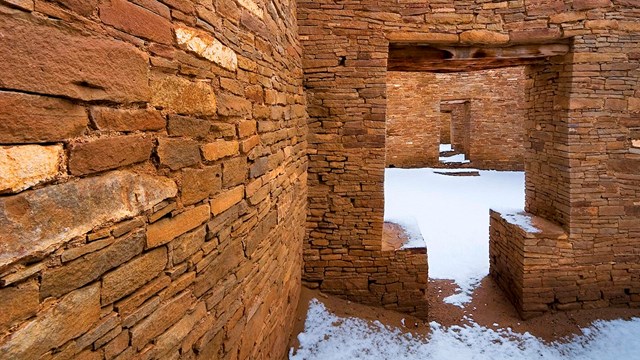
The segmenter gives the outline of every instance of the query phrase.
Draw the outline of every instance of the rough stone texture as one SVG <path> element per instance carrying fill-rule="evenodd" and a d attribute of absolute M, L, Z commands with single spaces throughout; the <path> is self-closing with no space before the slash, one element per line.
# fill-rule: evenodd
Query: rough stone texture
<path fill-rule="evenodd" d="M 218 40 L 207 35 L 201 34 L 193 30 L 185 28 L 176 28 L 175 33 L 177 42 L 188 50 L 195 53 L 204 58 L 215 63 L 224 68 L 231 71 L 236 71 L 238 64 L 237 56 L 234 51 L 220 43 Z"/>
<path fill-rule="evenodd" d="M 160 139 L 157 151 L 161 164 L 168 166 L 171 170 L 178 170 L 184 167 L 192 166 L 198 164 L 201 159 L 200 150 L 197 142 L 191 140 L 177 139 Z"/>
<path fill-rule="evenodd" d="M 40 313 L 36 319 L 31 321 L 12 334 L 1 343 L 0 350 L 7 358 L 21 358 L 25 355 L 40 357 L 50 350 L 58 347 L 89 330 L 93 324 L 99 320 L 100 314 L 100 289 L 98 283 L 75 291 L 62 298 L 60 302 Z"/>
<path fill-rule="evenodd" d="M 387 167 L 432 167 L 438 165 L 440 137 L 440 108 L 438 98 L 442 92 L 437 80 L 437 75 L 430 73 L 411 73 L 389 72 L 387 79 L 387 102 L 386 141 L 387 151 L 386 155 Z"/>
<path fill-rule="evenodd" d="M 88 124 L 88 117 L 84 108 L 62 99 L 12 92 L 0 91 L 0 144 L 53 142 L 64 140 L 82 135 Z"/>
<path fill-rule="evenodd" d="M 182 178 L 181 197 L 182 200 L 185 205 L 190 205 L 196 203 L 209 197 L 221 190 L 222 184 L 222 177 L 221 166 L 216 166 L 206 167 L 202 169 L 184 169 Z"/>
<path fill-rule="evenodd" d="M 439 144 L 452 143 L 454 150 L 464 154 L 471 162 L 468 166 L 481 169 L 524 170 L 524 152 L 525 82 L 526 78 L 522 67 L 456 73 L 433 74 L 429 73 L 388 72 L 387 89 L 388 102 L 387 119 L 387 166 L 414 167 L 439 166 Z M 441 112 L 451 113 L 453 133 L 452 142 L 444 142 L 441 138 Z"/>
<path fill-rule="evenodd" d="M 106 272 L 124 263 L 142 252 L 145 244 L 143 232 L 137 232 L 119 239 L 109 246 L 63 266 L 43 272 L 42 276 L 40 292 L 42 298 L 53 296 L 59 297 L 74 289 L 79 288 L 99 278 Z"/>
<path fill-rule="evenodd" d="M 100 13 L 100 19 L 106 24 L 111 25 L 120 30 L 153 41 L 165 44 L 171 44 L 173 39 L 171 28 L 171 22 L 163 17 L 151 11 L 124 0 L 109 0 L 101 4 L 99 11 Z"/>
<path fill-rule="evenodd" d="M 217 141 L 212 143 L 207 144 L 202 147 L 202 153 L 206 161 L 213 161 L 236 154 L 239 150 L 239 145 L 238 141 Z"/>
<path fill-rule="evenodd" d="M 112 172 L 99 177 L 90 178 L 49 187 L 13 196 L 0 198 L 0 225 L 4 230 L 0 236 L 0 268 L 26 257 L 36 254 L 44 254 L 74 237 L 82 235 L 97 226 L 112 221 L 118 221 L 138 214 L 165 199 L 176 195 L 176 188 L 174 182 L 166 178 L 122 172 Z"/>
<path fill-rule="evenodd" d="M 163 247 L 147 253 L 105 275 L 102 284 L 101 300 L 103 305 L 109 304 L 133 292 L 149 281 L 155 278 L 165 267 L 167 263 L 167 249 Z"/>
<path fill-rule="evenodd" d="M 13 286 L 0 289 L 0 306 L 3 310 L 0 314 L 0 331 L 5 331 L 16 322 L 27 319 L 37 313 L 39 306 L 39 293 L 38 284 L 33 281 L 29 281 L 17 286 Z"/>
<path fill-rule="evenodd" d="M 138 136 L 121 136 L 123 137 L 102 138 L 86 143 L 78 143 L 71 146 L 69 165 L 69 169 L 72 175 L 84 175 L 117 168 L 148 160 L 150 157 L 153 147 L 151 139 Z"/>
<path fill-rule="evenodd" d="M 637 10 L 634 4 L 617 2 L 511 1 L 507 2 L 467 1 L 418 2 L 383 0 L 364 0 L 351 2 L 298 0 L 298 11 L 309 116 L 309 209 L 304 278 L 308 284 L 327 288 L 326 281 L 342 296 L 358 301 L 377 302 L 366 296 L 373 288 L 364 289 L 366 276 L 358 283 L 360 287 L 349 286 L 359 264 L 377 259 L 382 236 L 384 167 L 385 163 L 385 122 L 387 111 L 386 79 L 390 44 L 438 42 L 441 47 L 492 43 L 497 47 L 532 41 L 570 43 L 570 54 L 529 62 L 525 72 L 525 169 L 527 173 L 527 212 L 561 226 L 568 234 L 572 250 L 566 254 L 560 269 L 572 274 L 576 271 L 592 274 L 603 269 L 597 280 L 597 293 L 589 290 L 593 283 L 577 283 L 573 288 L 550 287 L 549 293 L 565 302 L 561 309 L 582 306 L 577 300 L 583 290 L 595 298 L 589 306 L 640 306 L 633 295 L 638 279 L 638 226 L 640 214 L 635 204 L 640 195 L 637 175 L 632 175 L 638 159 L 629 136 L 630 128 L 637 126 L 637 115 L 630 108 L 628 98 L 636 96 L 639 73 Z M 559 16 L 563 11 L 583 14 Z"/>
<path fill-rule="evenodd" d="M 0 20 L 0 31 L 5 35 L 0 45 L 0 63 L 11 65 L 0 67 L 0 88 L 11 89 L 65 96 L 85 100 L 109 100 L 122 102 L 147 101 L 150 94 L 147 77 L 148 71 L 148 57 L 132 45 L 106 38 L 95 36 L 84 36 L 81 32 L 66 28 L 50 20 L 44 20 L 31 16 L 19 17 L 2 14 Z"/>
<path fill-rule="evenodd" d="M 164 129 L 166 123 L 161 113 L 153 110 L 127 110 L 113 109 L 106 107 L 93 107 L 91 110 L 91 117 L 97 128 L 103 131 L 111 131 L 128 132 L 139 131 L 160 130 Z"/>
<path fill-rule="evenodd" d="M 178 236 L 200 225 L 209 219 L 209 215 L 210 209 L 208 205 L 204 205 L 191 209 L 172 218 L 162 220 L 150 226 L 148 230 L 147 241 L 147 247 L 152 248 L 169 242 Z"/>
<path fill-rule="evenodd" d="M 54 179 L 60 173 L 63 154 L 63 147 L 58 145 L 51 146 L 23 145 L 24 146 L 6 147 L 0 147 L 0 193 L 15 193 L 29 188 L 40 183 Z"/>
<path fill-rule="evenodd" d="M 216 97 L 210 84 L 205 81 L 199 81 L 193 82 L 181 77 L 166 77 L 160 80 L 153 80 L 152 87 L 153 94 L 151 104 L 154 106 L 169 109 L 178 114 L 211 115 L 216 114 Z"/>

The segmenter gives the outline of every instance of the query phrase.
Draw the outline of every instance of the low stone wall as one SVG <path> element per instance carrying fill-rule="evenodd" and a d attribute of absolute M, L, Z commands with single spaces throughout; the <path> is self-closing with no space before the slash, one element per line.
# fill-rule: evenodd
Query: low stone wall
<path fill-rule="evenodd" d="M 426 320 L 428 316 L 427 288 L 428 282 L 428 269 L 426 248 L 407 249 L 371 252 L 366 255 L 355 254 L 351 257 L 343 256 L 339 259 L 335 255 L 318 253 L 313 257 L 318 260 L 305 260 L 306 285 L 312 288 L 319 288 L 324 292 L 342 297 L 360 303 L 382 307 L 410 314 Z"/>
<path fill-rule="evenodd" d="M 588 309 L 615 306 L 640 306 L 640 285 L 633 281 L 633 273 L 607 262 L 597 265 L 579 266 L 575 264 L 574 249 L 579 245 L 569 240 L 569 236 L 561 227 L 541 218 L 525 213 L 515 215 L 491 211 L 490 240 L 490 273 L 525 320 L 551 310 L 563 310 Z M 614 286 L 602 286 L 602 281 L 613 280 Z"/>

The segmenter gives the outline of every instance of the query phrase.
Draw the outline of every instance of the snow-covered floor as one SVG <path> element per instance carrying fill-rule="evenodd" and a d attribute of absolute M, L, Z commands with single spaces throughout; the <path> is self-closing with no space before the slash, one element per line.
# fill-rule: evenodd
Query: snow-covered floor
<path fill-rule="evenodd" d="M 424 241 L 428 249 L 430 278 L 454 280 L 462 291 L 446 300 L 459 305 L 468 302 L 475 287 L 489 272 L 489 208 L 522 210 L 524 206 L 524 172 L 479 171 L 481 176 L 448 176 L 435 173 L 444 172 L 478 171 L 474 169 L 428 169 L 387 169 L 385 179 L 385 220 L 399 224 L 405 228 L 410 237 L 410 242 L 404 247 L 424 247 Z"/>
<path fill-rule="evenodd" d="M 548 344 L 529 334 L 517 334 L 508 329 L 491 329 L 475 324 L 445 328 L 434 322 L 430 323 L 431 331 L 429 339 L 405 334 L 396 329 L 377 323 L 371 324 L 361 319 L 353 318 L 342 318 L 330 313 L 318 300 L 313 300 L 306 319 L 304 332 L 298 335 L 300 346 L 298 350 L 290 353 L 290 360 L 344 360 L 359 359 L 382 360 L 392 359 L 439 360 L 492 360 L 517 359 L 572 360 L 638 359 L 640 355 L 640 342 L 637 337 L 640 332 L 640 319 L 630 320 L 598 321 L 592 326 L 582 330 L 582 334 L 565 340 Z"/>
<path fill-rule="evenodd" d="M 301 347 L 290 355 L 291 360 L 404 359 L 454 359 L 489 359 L 493 360 L 512 359 L 640 359 L 640 319 L 605 321 L 599 321 L 582 330 L 582 335 L 549 344 L 527 333 L 519 334 L 508 329 L 494 329 L 481 326 L 468 317 L 469 325 L 444 327 L 435 322 L 431 322 L 431 335 L 427 338 L 413 336 L 377 322 L 372 324 L 359 318 L 341 318 L 329 312 L 322 303 L 314 299 L 311 304 L 306 319 L 304 332 L 298 335 Z M 387 169 L 385 180 L 385 220 L 398 223 L 406 228 L 409 234 L 422 234 L 424 241 L 418 235 L 405 247 L 428 246 L 430 278 L 454 280 L 462 290 L 448 301 L 463 307 L 476 285 L 488 272 L 488 246 L 489 208 L 522 210 L 524 203 L 524 173 L 517 172 L 480 171 L 480 176 L 449 176 L 437 174 L 433 171 L 477 171 L 472 169 L 465 170 L 421 169 Z"/>

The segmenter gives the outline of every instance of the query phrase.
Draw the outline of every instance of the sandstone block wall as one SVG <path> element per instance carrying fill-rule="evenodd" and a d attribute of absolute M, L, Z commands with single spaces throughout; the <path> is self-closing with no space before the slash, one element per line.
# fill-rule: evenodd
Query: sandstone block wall
<path fill-rule="evenodd" d="M 429 73 L 413 73 L 409 76 L 401 72 L 388 72 L 387 77 L 386 163 L 388 167 L 432 167 L 438 165 L 441 125 L 441 114 L 438 100 L 440 89 L 440 85 L 437 79 L 437 74 Z"/>
<path fill-rule="evenodd" d="M 410 167 L 423 167 L 438 164 L 438 145 L 443 142 L 441 138 L 442 124 L 441 112 L 451 113 L 453 124 L 453 143 L 456 150 L 465 154 L 467 159 L 471 161 L 471 166 L 483 169 L 524 170 L 524 123 L 526 103 L 525 94 L 525 85 L 526 77 L 522 66 L 487 70 L 453 73 L 434 73 L 388 72 L 387 103 L 387 166 Z M 461 108 L 466 102 L 468 109 Z"/>
<path fill-rule="evenodd" d="M 385 126 L 387 103 L 386 81 L 389 43 L 399 43 L 498 46 L 564 41 L 572 44 L 569 54 L 529 66 L 526 75 L 525 168 L 527 172 L 527 211 L 561 226 L 568 233 L 571 250 L 564 254 L 563 271 L 577 271 L 620 305 L 635 306 L 627 282 L 638 284 L 640 253 L 638 246 L 640 215 L 637 202 L 640 192 L 637 171 L 640 160 L 632 135 L 638 123 L 638 85 L 640 77 L 640 50 L 639 3 L 627 0 L 512 1 L 492 2 L 476 0 L 428 2 L 419 1 L 367 0 L 345 2 L 333 0 L 298 0 L 298 11 L 310 120 L 309 204 L 308 237 L 304 247 L 306 261 L 322 253 L 335 258 L 371 256 L 382 238 L 383 201 L 383 180 L 385 164 Z M 304 279 L 319 283 L 346 274 L 353 271 L 348 264 L 338 263 L 322 272 L 305 266 Z M 611 276 L 602 278 L 594 274 L 601 269 Z M 598 306 L 612 306 L 613 302 L 603 301 Z M 346 287 L 342 296 L 352 296 Z M 576 281 L 576 286 L 581 288 L 587 284 Z"/>
<path fill-rule="evenodd" d="M 302 249 L 307 198 L 306 177 L 306 106 L 302 89 L 301 52 L 296 33 L 295 5 L 288 1 L 135 1 L 116 0 L 72 1 L 0 1 L 0 204 L 0 354 L 6 359 L 232 359 L 283 358 L 301 285 Z"/>

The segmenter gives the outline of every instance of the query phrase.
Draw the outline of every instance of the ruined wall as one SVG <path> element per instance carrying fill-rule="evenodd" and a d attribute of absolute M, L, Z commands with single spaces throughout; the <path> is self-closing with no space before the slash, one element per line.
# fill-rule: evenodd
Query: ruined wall
<path fill-rule="evenodd" d="M 456 113 L 455 122 L 454 141 L 457 145 L 456 150 L 464 153 L 471 162 L 471 166 L 483 169 L 512 170 L 524 170 L 524 125 L 526 101 L 525 96 L 525 75 L 523 66 L 497 69 L 454 73 L 440 73 L 436 74 L 404 72 L 389 72 L 387 77 L 389 82 L 387 94 L 387 158 L 388 166 L 399 162 L 401 167 L 421 167 L 438 164 L 438 144 L 443 143 L 440 138 L 441 124 L 439 111 L 457 111 L 440 103 L 458 100 L 469 102 L 468 119 Z"/>
<path fill-rule="evenodd" d="M 299 293 L 306 203 L 306 114 L 302 86 L 300 47 L 297 41 L 295 5 L 288 1 L 132 1 L 117 0 L 69 1 L 0 1 L 0 141 L 0 351 L 3 358 L 73 359 L 211 359 L 280 358 L 284 355 Z"/>
<path fill-rule="evenodd" d="M 396 72 L 387 72 L 387 92 L 386 155 L 387 167 L 415 168 L 424 167 L 430 167 L 438 165 L 441 124 L 440 126 L 441 117 L 439 104 L 435 99 L 439 96 L 440 86 L 437 81 L 436 74 L 428 73 L 411 73 L 411 77 L 406 73 Z"/>
<path fill-rule="evenodd" d="M 525 165 L 527 173 L 527 211 L 562 226 L 568 232 L 570 250 L 557 271 L 571 270 L 572 294 L 568 295 L 565 281 L 555 284 L 547 290 L 555 297 L 577 296 L 581 288 L 590 284 L 600 291 L 597 306 L 638 306 L 631 297 L 638 293 L 640 254 L 638 245 L 640 217 L 637 201 L 640 191 L 637 173 L 640 157 L 632 146 L 631 135 L 639 120 L 640 38 L 640 3 L 631 0 L 515 1 L 492 2 L 476 0 L 428 2 L 422 1 L 365 0 L 345 2 L 334 0 L 299 0 L 299 18 L 310 120 L 309 196 L 308 239 L 305 245 L 305 261 L 322 253 L 336 258 L 368 256 L 366 251 L 381 242 L 383 211 L 383 179 L 385 162 L 386 70 L 390 42 L 504 46 L 510 44 L 545 43 L 572 38 L 571 54 L 536 65 L 527 74 L 527 131 Z M 304 279 L 318 283 L 331 279 L 348 280 L 354 271 L 348 264 L 337 263 L 329 267 L 305 267 Z"/>

